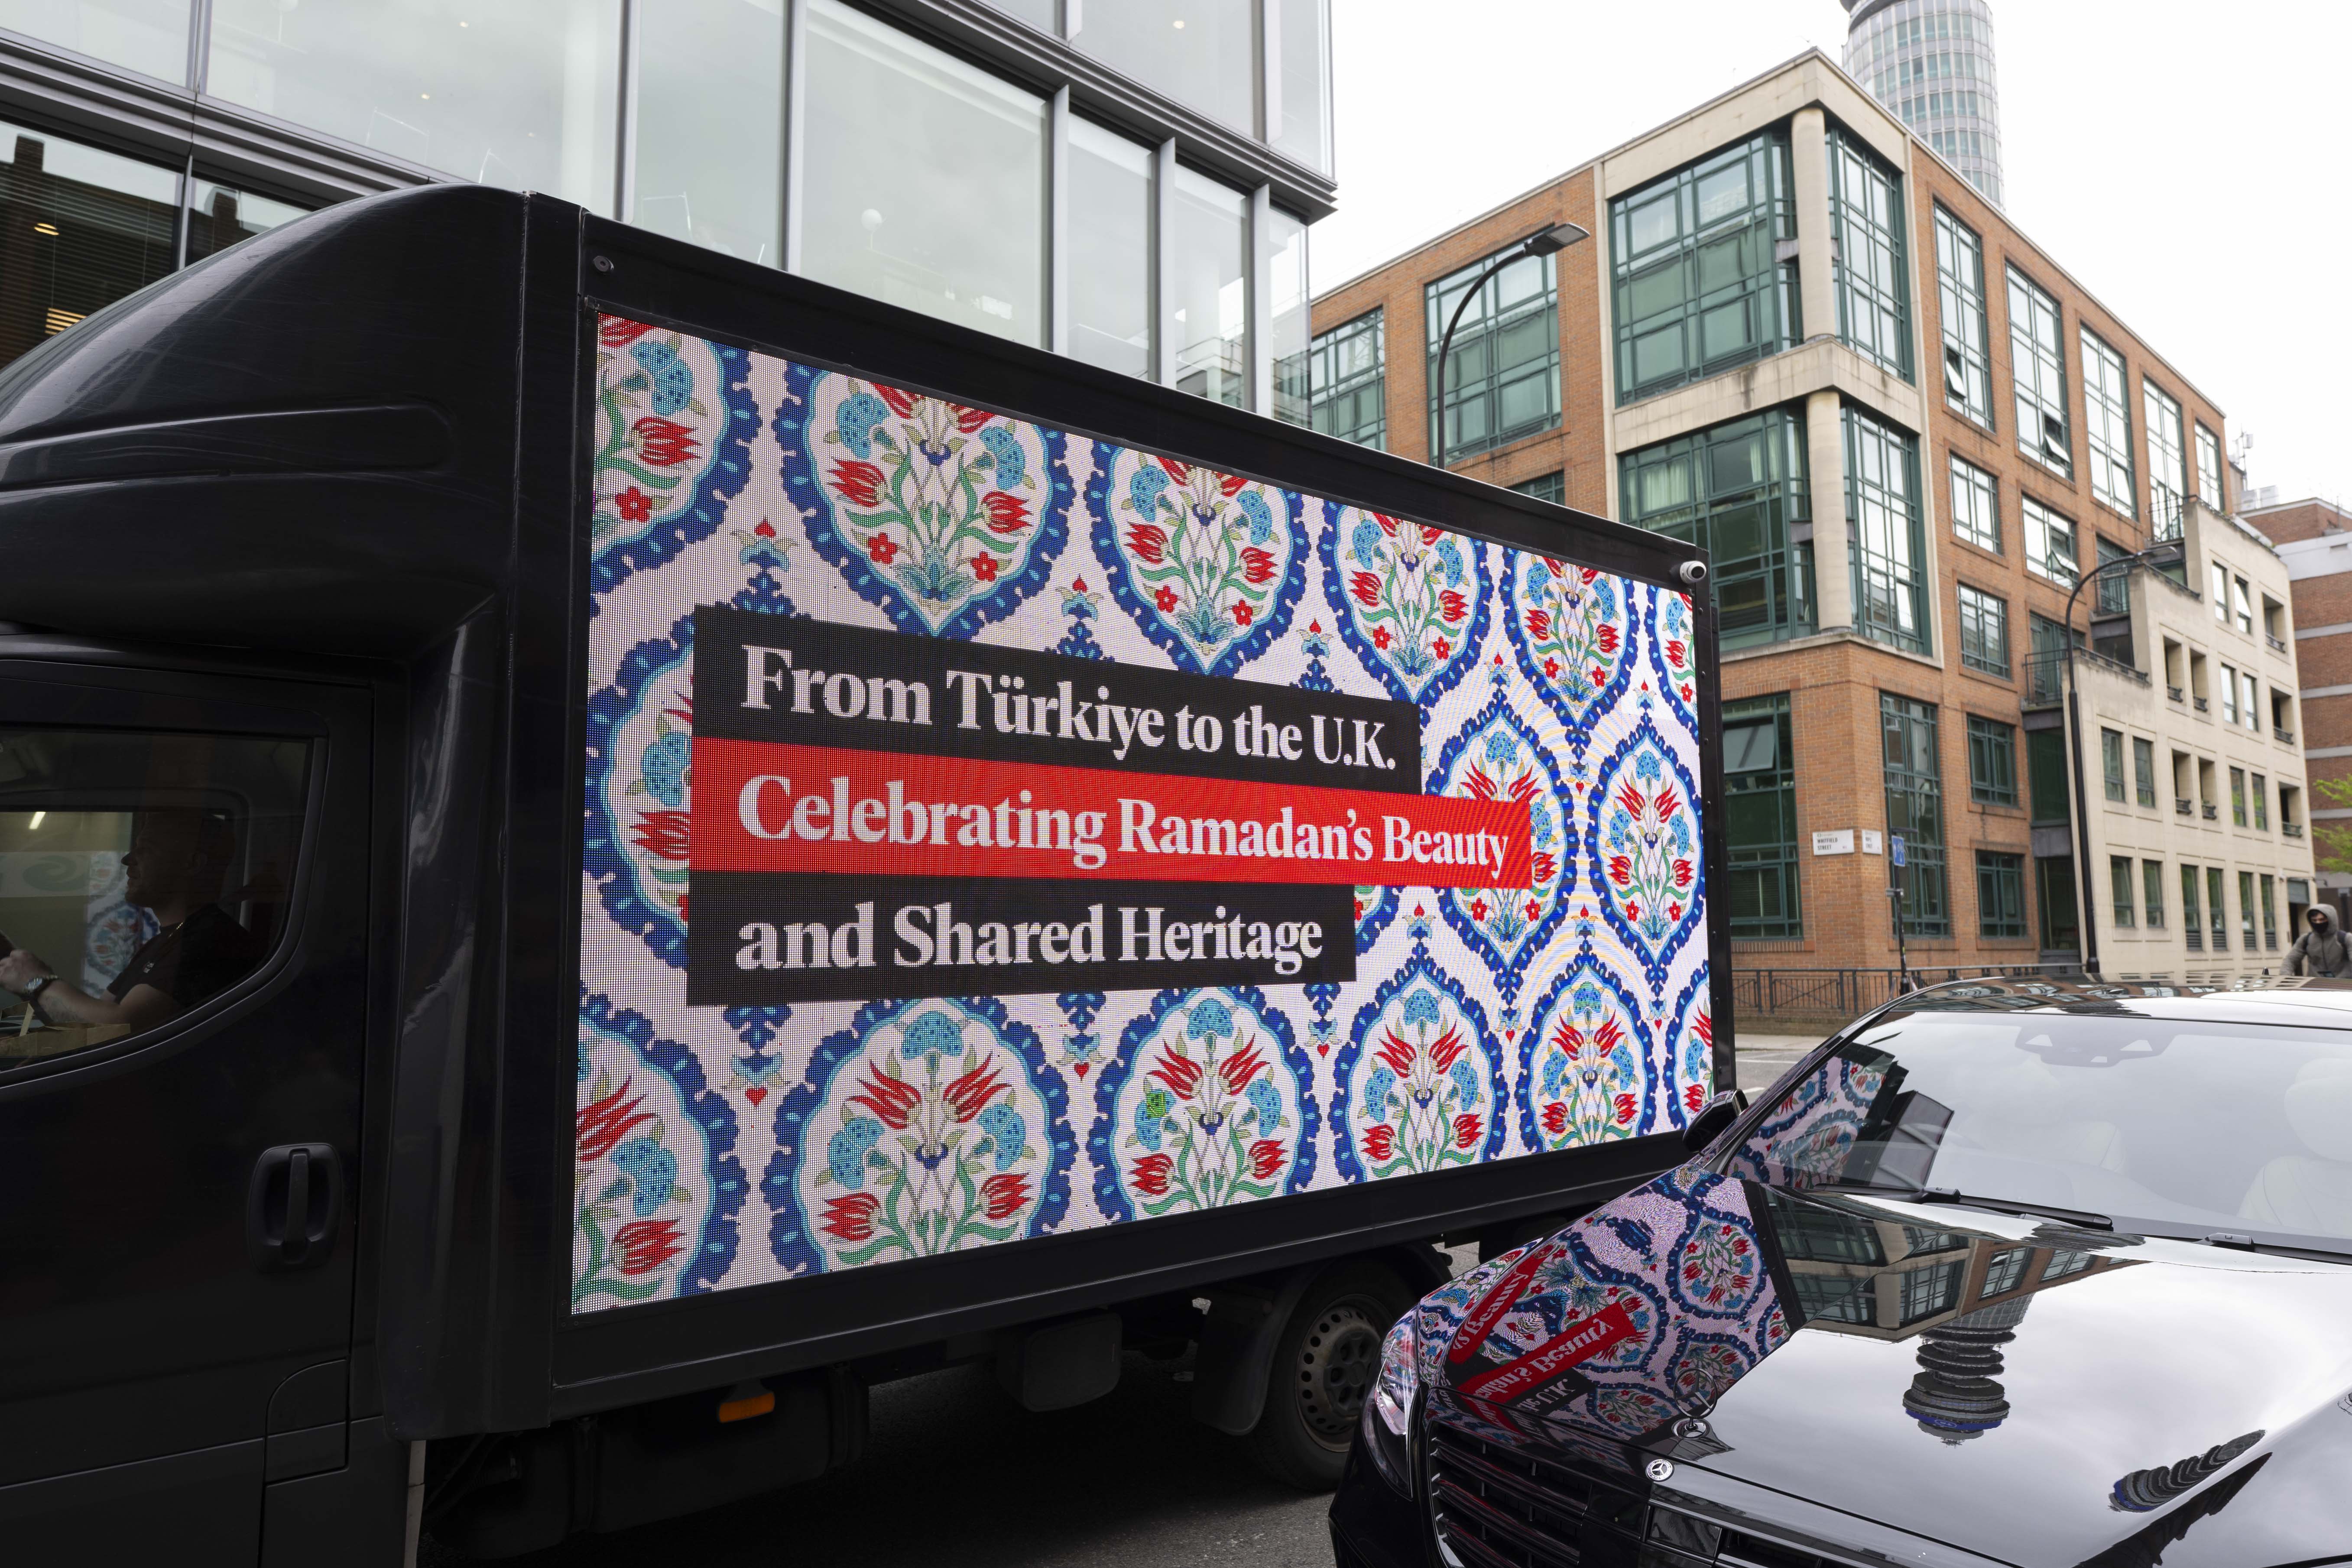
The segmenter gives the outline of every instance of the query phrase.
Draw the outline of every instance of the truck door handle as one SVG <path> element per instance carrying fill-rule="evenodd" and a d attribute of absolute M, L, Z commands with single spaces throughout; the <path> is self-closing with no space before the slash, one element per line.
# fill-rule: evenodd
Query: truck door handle
<path fill-rule="evenodd" d="M 331 1143 L 311 1142 L 276 1146 L 265 1151 L 255 1166 L 248 1188 L 247 1238 L 254 1266 L 264 1273 L 288 1271 L 317 1266 L 330 1256 L 340 1223 L 343 1184 L 338 1156 Z"/>

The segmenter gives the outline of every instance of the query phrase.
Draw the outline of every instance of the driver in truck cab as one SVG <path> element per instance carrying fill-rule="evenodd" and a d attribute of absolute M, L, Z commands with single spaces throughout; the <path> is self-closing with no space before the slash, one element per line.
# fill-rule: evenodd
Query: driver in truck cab
<path fill-rule="evenodd" d="M 0 985 L 32 1002 L 54 1023 L 121 1026 L 134 1033 L 163 1023 L 233 984 L 253 969 L 263 956 L 262 944 L 218 903 L 225 875 L 236 858 L 236 835 L 226 818 L 199 809 L 176 808 L 142 812 L 124 859 L 128 903 L 149 910 L 161 926 L 100 994 L 91 994 L 61 977 L 45 958 L 16 948 L 0 960 Z"/>

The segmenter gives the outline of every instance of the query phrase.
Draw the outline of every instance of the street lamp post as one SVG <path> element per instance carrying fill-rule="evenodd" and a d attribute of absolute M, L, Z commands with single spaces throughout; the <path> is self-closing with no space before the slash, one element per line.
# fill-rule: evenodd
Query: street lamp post
<path fill-rule="evenodd" d="M 1563 222 L 1539 229 L 1497 257 L 1463 292 L 1442 337 L 1435 359 L 1433 405 L 1435 414 L 1435 437 L 1431 459 L 1433 466 L 1444 467 L 1446 370 L 1452 340 L 1465 310 L 1486 282 L 1517 260 L 1552 255 L 1589 237 L 1589 232 L 1577 224 Z"/>
<path fill-rule="evenodd" d="M 2066 675 L 2069 741 L 2073 760 L 2075 835 L 2082 902 L 2078 917 L 2084 970 L 2095 979 L 2101 976 L 2095 933 L 2096 885 L 2088 831 L 2086 774 L 2087 765 L 2083 748 L 2073 614 L 2078 595 L 2092 581 L 2119 568 L 2126 575 L 2136 565 L 2168 564 L 2184 557 L 2185 547 L 2180 541 L 2166 541 L 2134 553 L 2102 563 L 2090 573 L 2081 575 L 2069 596 L 2064 615 L 2063 645 Z"/>

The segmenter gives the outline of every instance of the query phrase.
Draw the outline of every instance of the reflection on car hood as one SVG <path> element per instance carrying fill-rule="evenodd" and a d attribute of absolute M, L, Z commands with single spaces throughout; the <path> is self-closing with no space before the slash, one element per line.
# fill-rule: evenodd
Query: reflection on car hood
<path fill-rule="evenodd" d="M 2090 1231 L 1958 1207 L 1790 1193 L 1686 1167 L 1620 1199 L 1553 1237 L 1467 1273 L 1422 1304 L 1423 1373 L 1433 1417 L 1642 1490 L 1643 1461 L 1660 1456 L 2011 1563 L 2191 1568 L 2298 1563 L 2352 1544 L 2352 1268 Z"/>

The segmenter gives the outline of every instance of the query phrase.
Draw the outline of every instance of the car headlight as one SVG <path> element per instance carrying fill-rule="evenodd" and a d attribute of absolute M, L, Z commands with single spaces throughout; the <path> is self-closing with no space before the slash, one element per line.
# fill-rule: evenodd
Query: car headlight
<path fill-rule="evenodd" d="M 1363 1442 L 1375 1468 L 1390 1485 L 1408 1499 L 1414 1495 L 1411 1432 L 1413 1407 L 1419 1389 L 1417 1307 L 1401 1317 L 1383 1339 L 1378 1373 L 1370 1396 L 1365 1400 L 1361 1423 Z"/>

